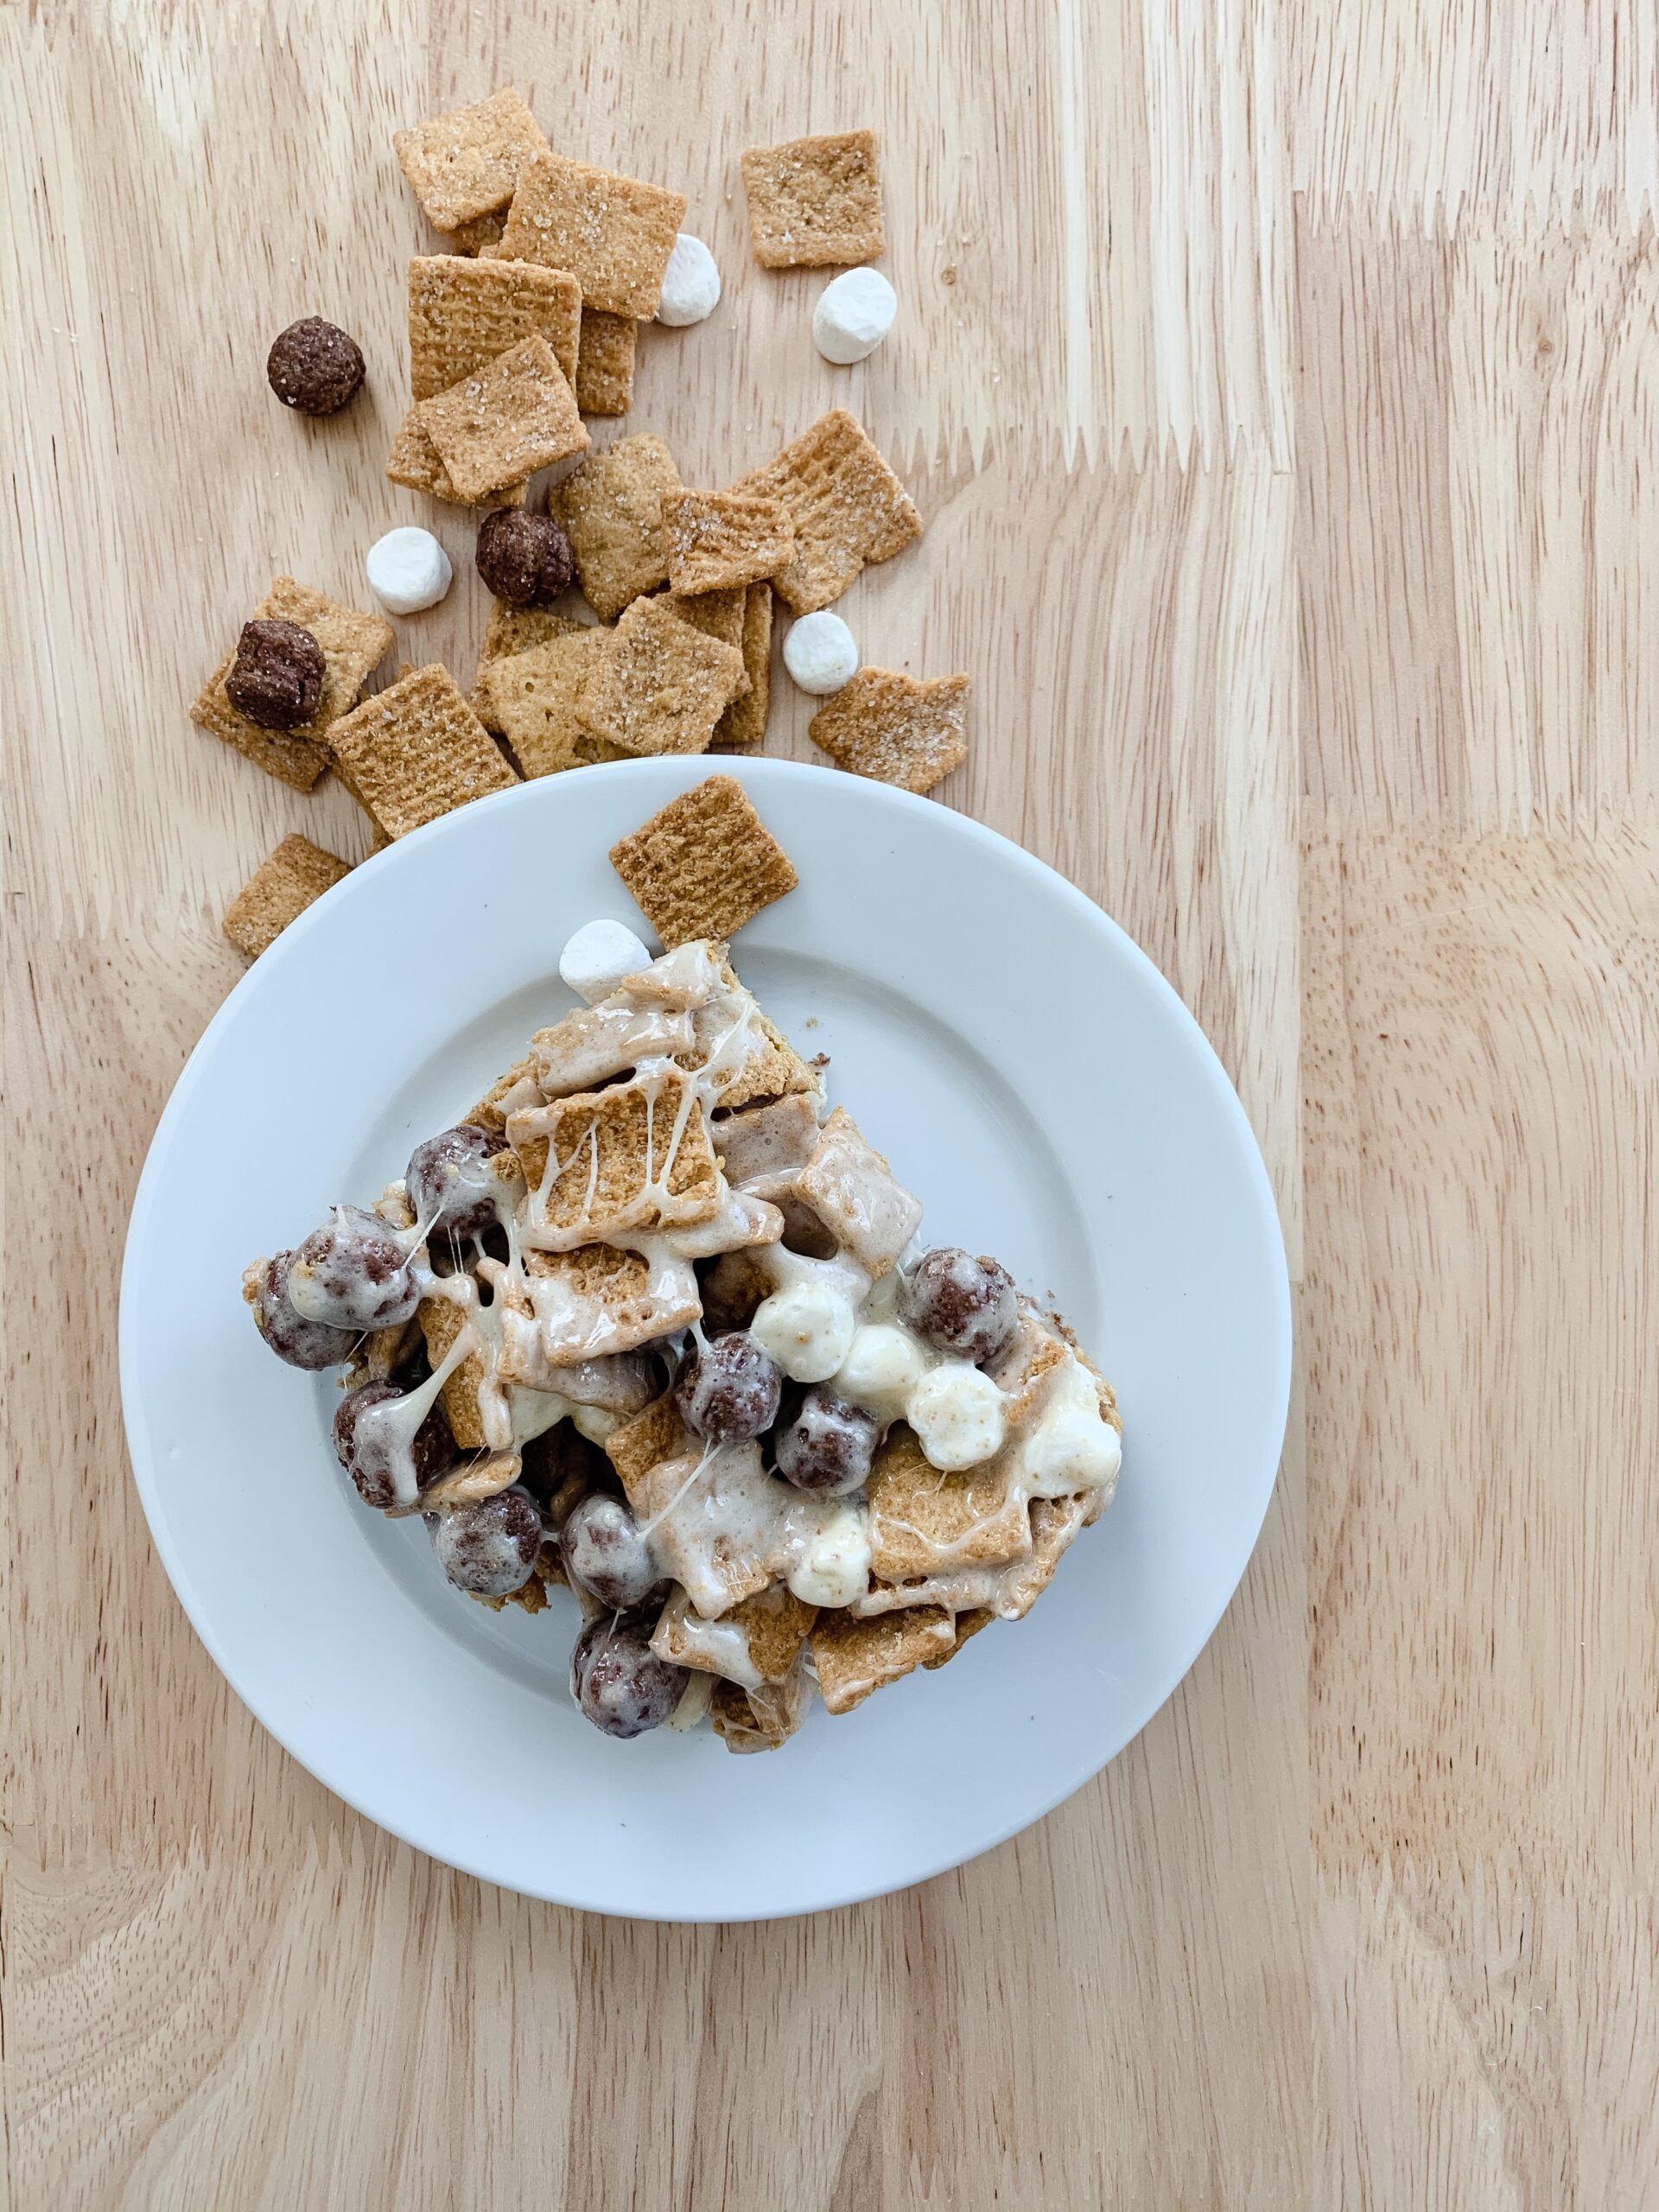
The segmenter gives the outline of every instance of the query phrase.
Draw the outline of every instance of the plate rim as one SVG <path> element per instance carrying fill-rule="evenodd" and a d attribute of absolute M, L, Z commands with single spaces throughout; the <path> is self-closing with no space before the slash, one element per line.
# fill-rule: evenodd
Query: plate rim
<path fill-rule="evenodd" d="M 857 1882 L 810 1905 L 788 1904 L 734 1916 L 726 1912 L 639 1910 L 503 1877 L 467 1853 L 437 1850 L 376 1810 L 358 1790 L 300 1750 L 229 1662 L 200 1596 L 175 1551 L 156 1481 L 157 1457 L 144 1427 L 130 1307 L 136 1303 L 138 1258 L 176 1122 L 181 1119 L 220 1032 L 242 1001 L 261 987 L 255 977 L 268 961 L 286 966 L 321 922 L 321 911 L 383 857 L 376 853 L 301 913 L 234 984 L 210 1019 L 178 1073 L 150 1136 L 129 1215 L 118 1306 L 118 1375 L 126 1457 L 150 1536 L 177 1602 L 223 1680 L 252 1717 L 300 1766 L 361 1817 L 435 1862 L 518 1895 L 609 1917 L 681 1925 L 741 1925 L 835 1910 L 905 1891 L 988 1854 L 1046 1818 L 1118 1758 L 1150 1726 L 1189 1675 L 1243 1586 L 1277 1486 L 1288 1429 L 1294 1351 L 1293 1297 L 1282 1224 L 1260 1143 L 1235 1086 L 1196 1015 L 1150 957 L 1109 913 L 1057 869 L 983 822 L 931 798 L 812 763 L 737 754 L 714 760 L 645 760 L 607 765 L 609 775 L 655 787 L 664 768 L 732 775 L 745 786 L 829 778 L 855 784 L 868 802 L 902 821 L 920 810 L 948 817 L 969 842 L 995 849 L 1073 910 L 1083 926 L 1103 931 L 1199 1049 L 1197 1062 L 1239 1138 L 1252 1206 L 1273 1266 L 1271 1431 L 1276 1437 L 1246 1521 L 1249 1533 L 1230 1588 L 1192 1640 L 1164 1694 L 1126 1738 L 1102 1760 L 1087 1751 L 1052 1791 L 990 1834 L 892 1881 Z M 386 849 L 417 849 L 454 834 L 457 819 L 518 806 L 550 778 L 527 780 L 429 823 Z M 690 785 L 682 774 L 667 797 Z"/>

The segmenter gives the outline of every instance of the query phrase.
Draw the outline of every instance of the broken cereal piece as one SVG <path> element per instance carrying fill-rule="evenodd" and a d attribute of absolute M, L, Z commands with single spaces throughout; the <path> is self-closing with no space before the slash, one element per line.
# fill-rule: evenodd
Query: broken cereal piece
<path fill-rule="evenodd" d="M 772 461 L 732 487 L 736 493 L 779 499 L 789 511 L 796 537 L 795 555 L 773 579 L 776 590 L 797 615 L 830 605 L 866 566 L 891 558 L 922 533 L 921 519 L 904 487 L 853 416 L 842 409 L 826 414 Z"/>
<path fill-rule="evenodd" d="M 412 671 L 333 726 L 329 739 L 351 789 L 378 823 L 395 839 L 478 797 L 510 787 L 518 780 L 446 670 L 436 664 Z"/>
<path fill-rule="evenodd" d="M 584 732 L 575 707 L 578 694 L 603 657 L 612 633 L 605 628 L 572 624 L 567 634 L 550 639 L 545 644 L 486 663 L 480 670 L 477 688 L 485 703 L 480 717 L 508 741 L 526 778 L 534 779 L 582 764 L 577 745 Z"/>
<path fill-rule="evenodd" d="M 526 499 L 525 485 L 522 482 L 487 494 L 477 501 L 461 499 L 416 412 L 411 409 L 397 431 L 386 462 L 385 474 L 391 481 L 451 503 L 495 507 L 523 507 Z"/>
<path fill-rule="evenodd" d="M 657 313 L 663 278 L 688 202 L 679 194 L 543 150 L 523 162 L 499 250 L 505 256 L 569 271 L 578 280 L 586 305 L 612 314 L 649 321 Z"/>
<path fill-rule="evenodd" d="M 416 403 L 438 396 L 529 337 L 538 334 L 547 340 L 567 381 L 574 387 L 581 320 L 581 290 L 575 279 L 564 272 L 520 263 L 438 254 L 413 258 L 409 264 L 409 339 L 413 397 Z"/>
<path fill-rule="evenodd" d="M 769 834 L 738 781 L 716 775 L 668 804 L 610 852 L 613 865 L 667 948 L 702 938 L 729 938 L 759 912 L 795 888 L 799 880 L 786 855 Z"/>
<path fill-rule="evenodd" d="M 480 103 L 444 112 L 412 129 L 393 133 L 399 164 L 429 220 L 439 231 L 450 232 L 506 206 L 514 194 L 524 160 L 546 147 L 546 140 L 520 93 L 506 86 Z"/>
<path fill-rule="evenodd" d="M 499 243 L 505 224 L 505 207 L 462 223 L 448 235 L 448 250 L 454 254 L 475 257 L 486 254 Z"/>
<path fill-rule="evenodd" d="M 771 577 L 791 559 L 795 532 L 787 508 L 779 499 L 728 493 L 683 492 L 666 496 L 662 505 L 669 552 L 669 582 L 677 593 L 689 595 L 741 587 Z"/>
<path fill-rule="evenodd" d="M 538 469 L 586 448 L 588 440 L 577 412 L 574 391 L 547 340 L 538 334 L 525 339 L 441 394 L 416 404 L 416 411 L 461 498 L 473 502 L 511 485 L 522 483 Z"/>
<path fill-rule="evenodd" d="M 754 752 L 763 745 L 770 705 L 771 644 L 773 614 L 772 588 L 767 582 L 749 586 L 746 594 L 741 648 L 750 687 L 727 708 L 718 725 L 709 750 L 715 752 Z"/>
<path fill-rule="evenodd" d="M 670 448 L 660 437 L 645 433 L 623 439 L 578 467 L 552 493 L 549 507 L 563 523 L 572 543 L 582 591 L 601 620 L 613 620 L 633 599 L 668 581 L 668 544 L 662 512 L 664 497 L 683 488 Z"/>
<path fill-rule="evenodd" d="M 631 404 L 635 361 L 638 324 L 635 319 L 584 306 L 582 311 L 575 383 L 579 411 L 603 416 L 620 416 L 626 412 Z"/>
<path fill-rule="evenodd" d="M 602 1448 L 632 1502 L 643 1478 L 657 1465 L 683 1452 L 690 1441 L 671 1394 L 665 1394 L 612 1430 Z"/>
<path fill-rule="evenodd" d="M 810 1639 L 813 1661 L 826 1709 L 834 1715 L 848 1713 L 880 1687 L 898 1680 L 933 1658 L 947 1657 L 954 1650 L 957 1633 L 952 1615 L 941 1606 L 918 1605 L 864 1619 L 837 1610 L 821 1611 Z"/>
<path fill-rule="evenodd" d="M 224 918 L 223 931 L 231 943 L 251 961 L 257 957 L 303 910 L 350 872 L 350 864 L 295 834 L 281 842 L 230 905 Z"/>
<path fill-rule="evenodd" d="M 662 599 L 643 599 L 630 604 L 609 636 L 608 646 L 577 695 L 577 714 L 587 730 L 636 755 L 705 752 L 721 713 L 746 680 L 741 652 L 686 622 Z"/>
<path fill-rule="evenodd" d="M 292 622 L 309 632 L 323 653 L 324 672 L 320 705 L 311 721 L 279 734 L 264 728 L 237 712 L 224 687 L 236 655 L 230 653 L 210 678 L 190 711 L 193 721 L 295 789 L 310 790 L 328 766 L 327 731 L 355 702 L 367 677 L 391 647 L 394 632 L 383 619 L 343 606 L 284 575 L 276 578 L 251 619 Z"/>
<path fill-rule="evenodd" d="M 899 672 L 868 668 L 861 671 L 812 717 L 808 731 L 814 742 L 845 770 L 919 794 L 927 792 L 965 760 L 968 748 L 964 732 L 969 677 L 961 674 L 944 678 L 918 679 Z"/>
<path fill-rule="evenodd" d="M 806 138 L 744 151 L 741 161 L 754 257 L 765 267 L 849 265 L 877 257 L 885 251 L 880 189 L 874 133 L 866 130 Z"/>

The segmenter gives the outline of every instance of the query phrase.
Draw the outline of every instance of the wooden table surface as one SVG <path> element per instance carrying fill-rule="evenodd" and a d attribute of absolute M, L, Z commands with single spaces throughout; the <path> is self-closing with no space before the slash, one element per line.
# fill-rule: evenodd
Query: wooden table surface
<path fill-rule="evenodd" d="M 16 0 L 0 10 L 9 578 L 5 587 L 5 1852 L 3 1930 L 6 2174 L 12 2208 L 763 2208 L 1633 2206 L 1659 2202 L 1658 1761 L 1659 1322 L 1652 1294 L 1659 1086 L 1659 255 L 1648 217 L 1659 164 L 1659 29 L 1639 1 L 741 0 L 724 7 L 549 0 Z M 361 853 L 363 822 L 337 786 L 302 799 L 194 730 L 184 710 L 222 642 L 279 568 L 360 601 L 366 543 L 427 509 L 379 474 L 404 399 L 402 263 L 427 237 L 390 152 L 393 126 L 515 80 L 561 148 L 683 187 L 728 290 L 702 330 L 645 334 L 632 427 L 666 432 L 690 481 L 723 482 L 845 397 L 904 472 L 929 525 L 920 548 L 858 584 L 845 606 L 873 662 L 974 674 L 975 757 L 944 795 L 1067 872 L 1139 937 L 1200 1017 L 1239 1084 L 1276 1183 L 1298 1289 L 1301 1383 L 1279 1492 L 1239 1596 L 1185 1684 L 1112 1768 L 1029 1834 L 915 1891 L 815 1919 L 730 1930 L 620 1925 L 524 1901 L 441 1868 L 348 1813 L 252 1724 L 189 1630 L 149 1545 L 121 1441 L 114 1338 L 121 1233 L 148 1137 L 183 1058 L 239 969 L 217 929 L 226 898 L 288 830 Z M 899 327 L 866 367 L 832 372 L 804 342 L 816 277 L 749 263 L 737 157 L 747 143 L 869 122 L 880 130 Z M 345 417 L 309 427 L 273 404 L 260 371 L 270 334 L 300 312 L 338 315 L 365 345 L 372 393 Z M 404 636 L 469 674 L 485 608 L 472 575 Z M 806 703 L 783 686 L 772 744 L 802 756 Z M 471 530 L 441 510 L 460 567 Z"/>

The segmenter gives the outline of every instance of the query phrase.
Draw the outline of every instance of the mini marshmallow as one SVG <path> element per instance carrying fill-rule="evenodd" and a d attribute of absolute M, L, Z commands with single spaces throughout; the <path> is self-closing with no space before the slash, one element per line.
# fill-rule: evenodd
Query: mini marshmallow
<path fill-rule="evenodd" d="M 804 615 L 791 625 L 784 641 L 784 658 L 786 669 L 798 687 L 810 695 L 823 696 L 840 690 L 857 671 L 861 664 L 857 645 L 846 622 L 832 612 L 822 611 Z"/>
<path fill-rule="evenodd" d="M 847 1293 L 830 1284 L 806 1280 L 777 1291 L 762 1301 L 751 1323 L 751 1334 L 791 1380 L 809 1384 L 827 1381 L 844 1362 L 856 1327 L 854 1301 Z"/>
<path fill-rule="evenodd" d="M 720 299 L 721 286 L 717 267 L 709 249 L 694 235 L 678 233 L 665 269 L 656 319 L 662 325 L 678 327 L 693 325 L 709 317 Z"/>
<path fill-rule="evenodd" d="M 801 1602 L 825 1608 L 845 1607 L 868 1589 L 872 1558 L 867 1506 L 849 1502 L 833 1513 L 805 1545 L 801 1556 L 787 1577 L 788 1588 Z"/>
<path fill-rule="evenodd" d="M 903 1417 L 910 1397 L 926 1373 L 927 1359 L 909 1332 L 891 1323 L 875 1322 L 859 1325 L 842 1365 L 834 1379 L 835 1393 L 888 1421 Z"/>
<path fill-rule="evenodd" d="M 1041 1416 L 1026 1440 L 1021 1460 L 1032 1495 L 1053 1497 L 1071 1496 L 1090 1489 L 1113 1491 L 1122 1465 L 1122 1446 L 1118 1432 L 1102 1418 L 1099 1398 L 1091 1377 L 1074 1357 L 1052 1385 Z"/>
<path fill-rule="evenodd" d="M 370 587 L 386 608 L 396 614 L 408 614 L 435 606 L 447 595 L 454 577 L 450 558 L 437 538 L 423 528 L 411 525 L 397 527 L 382 536 L 369 550 L 365 565 Z"/>
<path fill-rule="evenodd" d="M 889 333 L 896 315 L 897 296 L 888 280 L 874 268 L 858 266 L 833 279 L 820 296 L 814 309 L 812 326 L 813 340 L 821 355 L 835 365 L 851 365 L 868 356 Z"/>
<path fill-rule="evenodd" d="M 945 1361 L 925 1377 L 911 1395 L 906 1415 L 930 1465 L 943 1471 L 961 1471 L 990 1459 L 1002 1446 L 1006 1427 L 1001 1394 L 991 1378 L 966 1361 Z"/>
<path fill-rule="evenodd" d="M 557 963 L 561 979 L 587 1004 L 592 1006 L 610 995 L 626 978 L 651 964 L 652 956 L 644 944 L 632 930 L 618 920 L 600 918 L 583 925 L 567 941 Z"/>

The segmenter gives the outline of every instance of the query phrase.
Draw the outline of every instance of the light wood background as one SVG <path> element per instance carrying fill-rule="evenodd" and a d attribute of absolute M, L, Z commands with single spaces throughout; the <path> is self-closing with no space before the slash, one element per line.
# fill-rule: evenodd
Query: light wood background
<path fill-rule="evenodd" d="M 1658 1316 L 1653 1294 L 1659 1082 L 1659 21 L 1648 0 L 13 0 L 0 8 L 0 341 L 5 347 L 5 1397 L 4 2199 L 14 2208 L 711 2208 L 1305 2207 L 1624 2208 L 1659 2202 Z M 251 866 L 291 827 L 359 853 L 362 828 L 338 789 L 302 801 L 191 728 L 187 701 L 276 569 L 358 598 L 368 540 L 423 507 L 378 474 L 402 404 L 402 262 L 426 235 L 390 155 L 394 124 L 517 80 L 559 146 L 683 187 L 728 283 L 712 324 L 647 336 L 632 425 L 667 432 L 690 480 L 725 481 L 845 396 L 907 475 L 930 528 L 920 549 L 860 584 L 846 607 L 871 661 L 975 675 L 976 752 L 947 796 L 1066 870 L 1136 932 L 1198 1013 L 1240 1084 L 1276 1181 L 1300 1294 L 1302 1389 L 1276 1503 L 1238 1599 L 1185 1685 L 1114 1767 L 1034 1832 L 911 1894 L 810 1921 L 722 1931 L 620 1926 L 521 1901 L 437 1867 L 348 1814 L 253 1726 L 188 1630 L 148 1543 L 121 1445 L 113 1342 L 119 1240 L 147 1137 L 184 1056 L 238 971 L 216 920 Z M 737 156 L 745 143 L 868 121 L 880 130 L 899 326 L 867 367 L 831 372 L 805 343 L 815 280 L 747 264 Z M 343 419 L 310 427 L 275 407 L 260 375 L 270 334 L 299 312 L 335 315 L 365 342 L 372 395 Z M 472 577 L 405 634 L 468 673 L 485 612 Z M 783 688 L 774 743 L 803 753 L 804 703 Z"/>

